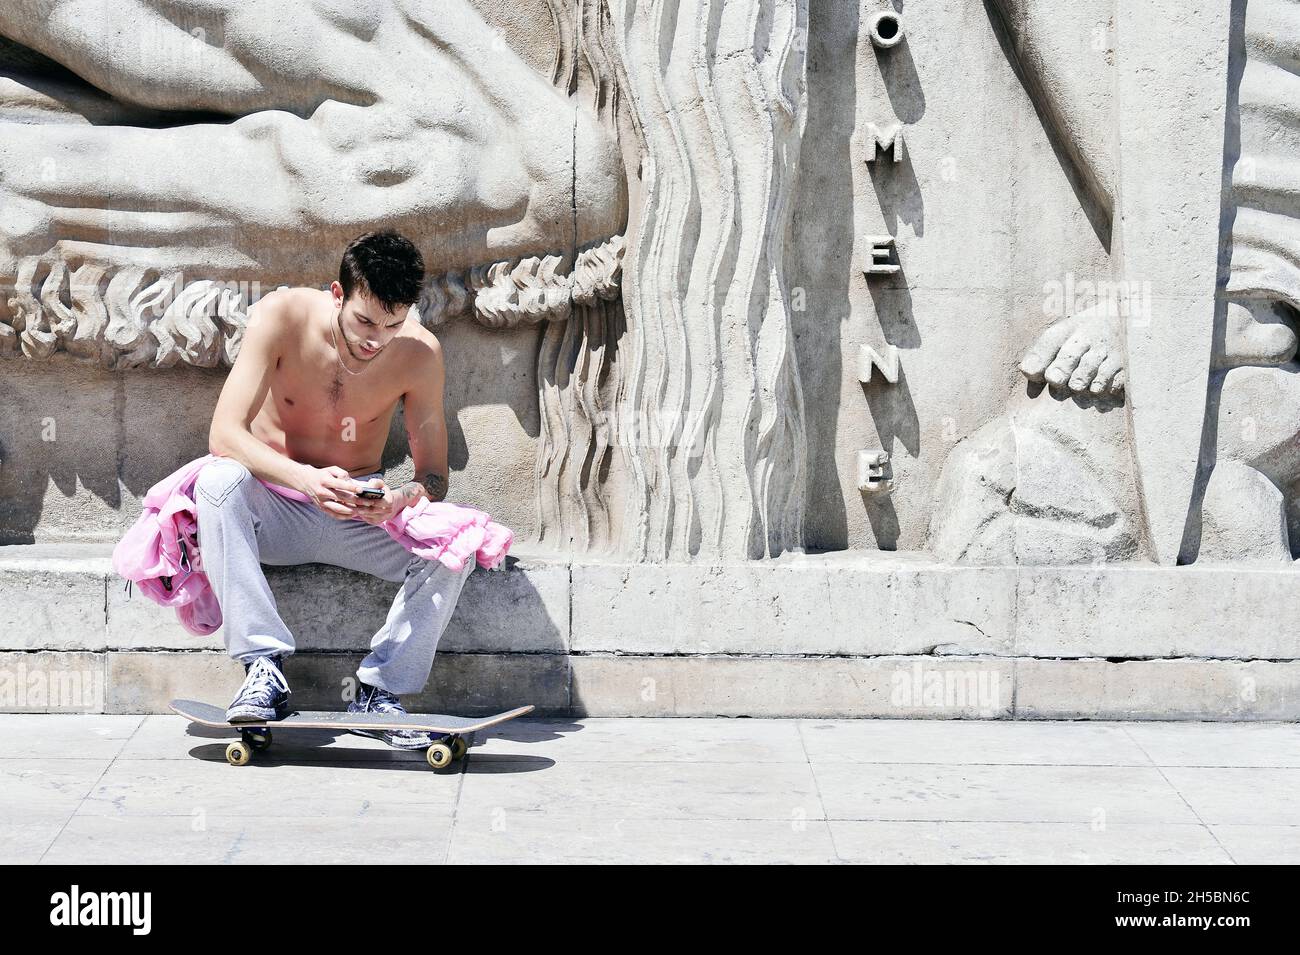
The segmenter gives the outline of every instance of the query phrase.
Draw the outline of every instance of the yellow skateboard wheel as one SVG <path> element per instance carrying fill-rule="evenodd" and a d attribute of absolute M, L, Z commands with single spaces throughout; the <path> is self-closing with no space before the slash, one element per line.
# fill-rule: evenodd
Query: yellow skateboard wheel
<path fill-rule="evenodd" d="M 229 763 L 233 766 L 239 766 L 247 764 L 250 760 L 252 751 L 248 744 L 241 741 L 237 741 L 229 744 L 226 750 L 226 757 Z"/>
<path fill-rule="evenodd" d="M 439 742 L 434 744 L 429 747 L 426 753 L 426 757 L 429 765 L 435 769 L 442 769 L 449 765 L 453 760 L 452 749 L 447 744 Z"/>

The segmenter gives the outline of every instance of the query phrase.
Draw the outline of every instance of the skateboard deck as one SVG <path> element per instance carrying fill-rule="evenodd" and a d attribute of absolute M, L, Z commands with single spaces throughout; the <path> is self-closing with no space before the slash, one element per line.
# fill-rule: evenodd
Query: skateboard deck
<path fill-rule="evenodd" d="M 478 718 L 438 714 L 408 714 L 388 716 L 381 714 L 358 714 L 330 711 L 293 711 L 282 720 L 246 723 L 229 723 L 225 717 L 226 708 L 198 701 L 180 699 L 171 701 L 170 708 L 193 723 L 240 732 L 241 739 L 227 747 L 227 759 L 233 766 L 248 763 L 252 753 L 270 746 L 272 729 L 362 730 L 366 731 L 413 730 L 442 734 L 449 740 L 436 742 L 427 749 L 426 758 L 434 768 L 441 768 L 463 755 L 466 747 L 461 735 L 495 726 L 533 711 L 533 704 L 492 715 Z"/>

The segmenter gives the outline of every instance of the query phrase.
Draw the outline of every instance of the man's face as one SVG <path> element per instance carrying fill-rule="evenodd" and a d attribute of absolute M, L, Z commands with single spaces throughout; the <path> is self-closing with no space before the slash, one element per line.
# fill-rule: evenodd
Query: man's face
<path fill-rule="evenodd" d="M 368 361 L 377 357 L 399 332 L 409 309 L 399 305 L 396 312 L 385 311 L 382 305 L 369 295 L 355 291 L 345 302 L 341 285 L 336 280 L 331 287 L 334 301 L 336 329 L 350 355 L 359 361 Z"/>

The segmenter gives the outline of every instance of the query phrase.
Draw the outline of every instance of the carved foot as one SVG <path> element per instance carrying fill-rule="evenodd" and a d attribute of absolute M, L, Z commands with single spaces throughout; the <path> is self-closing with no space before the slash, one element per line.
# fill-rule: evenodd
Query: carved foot
<path fill-rule="evenodd" d="M 1048 384 L 1078 394 L 1118 396 L 1123 393 L 1125 379 L 1122 340 L 1118 330 L 1118 319 L 1109 303 L 1102 304 L 1054 322 L 1039 335 L 1019 365 L 1019 369 L 1030 382 Z"/>

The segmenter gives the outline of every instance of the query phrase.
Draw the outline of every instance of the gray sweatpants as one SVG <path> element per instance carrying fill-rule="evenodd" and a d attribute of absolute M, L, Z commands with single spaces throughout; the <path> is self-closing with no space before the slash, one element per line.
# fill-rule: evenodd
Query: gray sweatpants
<path fill-rule="evenodd" d="M 261 655 L 294 653 L 294 638 L 282 620 L 260 564 L 283 566 L 312 562 L 331 564 L 401 583 L 385 623 L 375 635 L 357 673 L 360 680 L 398 695 L 419 692 L 427 682 L 437 645 L 447 625 L 463 585 L 475 565 L 471 558 L 459 573 L 439 562 L 412 555 L 381 527 L 358 520 L 335 518 L 309 503 L 291 500 L 267 488 L 240 462 L 226 457 L 204 466 L 195 483 L 200 559 L 222 610 L 226 646 L 230 655 L 246 664 Z M 383 475 L 377 472 L 357 480 Z"/>

